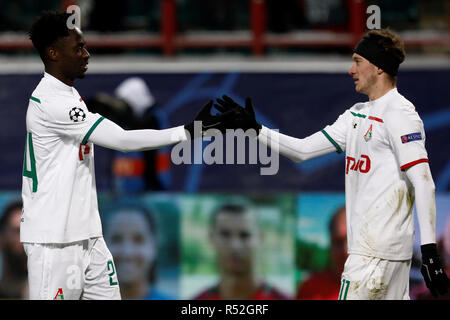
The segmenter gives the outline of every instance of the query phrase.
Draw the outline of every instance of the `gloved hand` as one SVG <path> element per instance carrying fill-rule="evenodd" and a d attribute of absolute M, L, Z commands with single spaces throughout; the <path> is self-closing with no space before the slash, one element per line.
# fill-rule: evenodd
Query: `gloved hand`
<path fill-rule="evenodd" d="M 262 125 L 256 121 L 255 113 L 252 105 L 251 98 L 247 97 L 245 101 L 245 108 L 240 105 L 231 98 L 226 95 L 222 95 L 222 99 L 218 98 L 216 99 L 219 105 L 215 104 L 215 107 L 219 110 L 223 112 L 231 112 L 233 116 L 232 117 L 228 126 L 231 129 L 242 129 L 245 131 L 249 129 L 254 129 L 258 135 L 262 127 Z"/>
<path fill-rule="evenodd" d="M 450 281 L 447 276 L 440 260 L 440 257 L 437 251 L 436 243 L 429 243 L 421 246 L 422 259 L 422 263 L 421 272 L 424 278 L 426 285 L 434 297 L 438 297 L 438 295 L 443 295 L 447 293 L 450 285 Z"/>
<path fill-rule="evenodd" d="M 233 116 L 233 110 L 228 109 L 219 107 L 218 110 L 222 112 L 214 116 L 210 113 L 213 106 L 213 102 L 211 99 L 201 110 L 191 123 L 185 125 L 184 127 L 189 133 L 191 139 L 203 136 L 205 131 L 209 129 L 216 129 L 225 134 L 225 130 L 230 127 L 229 126 L 230 121 Z M 197 121 L 201 122 L 201 128 L 200 132 L 194 132 L 194 122 Z"/>

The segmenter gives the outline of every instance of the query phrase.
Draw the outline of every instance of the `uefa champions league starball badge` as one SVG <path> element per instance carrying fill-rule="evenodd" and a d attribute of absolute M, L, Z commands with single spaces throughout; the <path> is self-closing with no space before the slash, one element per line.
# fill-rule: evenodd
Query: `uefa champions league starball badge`
<path fill-rule="evenodd" d="M 84 121 L 86 117 L 86 113 L 80 108 L 79 107 L 75 107 L 71 109 L 69 113 L 70 120 L 74 122 L 79 122 Z"/>

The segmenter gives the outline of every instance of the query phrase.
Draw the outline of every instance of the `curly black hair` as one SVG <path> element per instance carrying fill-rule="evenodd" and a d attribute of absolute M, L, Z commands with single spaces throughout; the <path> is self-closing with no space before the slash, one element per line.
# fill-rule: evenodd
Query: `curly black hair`
<path fill-rule="evenodd" d="M 32 25 L 30 30 L 28 34 L 31 41 L 38 52 L 42 60 L 45 62 L 46 58 L 45 50 L 51 45 L 57 40 L 61 38 L 69 36 L 69 30 L 67 26 L 67 22 L 71 14 L 65 12 L 49 11 L 44 11 L 41 15 Z"/>

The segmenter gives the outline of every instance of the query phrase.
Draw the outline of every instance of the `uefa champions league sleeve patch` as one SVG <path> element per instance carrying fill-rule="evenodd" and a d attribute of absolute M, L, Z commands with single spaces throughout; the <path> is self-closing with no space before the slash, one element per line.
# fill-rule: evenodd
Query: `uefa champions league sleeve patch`
<path fill-rule="evenodd" d="M 405 143 L 413 141 L 422 140 L 422 136 L 420 132 L 415 132 L 417 133 L 412 133 L 405 135 L 401 136 L 401 139 L 402 143 Z"/>
<path fill-rule="evenodd" d="M 70 120 L 74 122 L 80 122 L 84 121 L 86 117 L 86 113 L 80 108 L 79 107 L 75 107 L 71 109 L 69 113 Z"/>

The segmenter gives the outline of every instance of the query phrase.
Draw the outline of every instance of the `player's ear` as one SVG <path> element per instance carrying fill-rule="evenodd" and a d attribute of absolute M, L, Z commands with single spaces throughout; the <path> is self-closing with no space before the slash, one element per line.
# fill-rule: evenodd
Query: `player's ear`
<path fill-rule="evenodd" d="M 46 53 L 47 59 L 54 62 L 58 60 L 59 56 L 59 52 L 56 48 L 55 46 L 49 46 L 48 48 L 47 46 Z"/>

